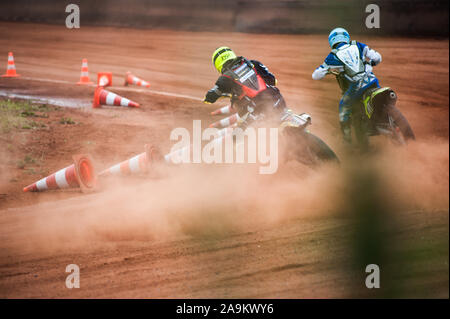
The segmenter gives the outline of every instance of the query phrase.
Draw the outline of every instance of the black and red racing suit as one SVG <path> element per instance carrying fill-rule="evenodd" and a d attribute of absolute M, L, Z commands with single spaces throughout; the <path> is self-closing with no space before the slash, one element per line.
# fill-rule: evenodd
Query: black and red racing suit
<path fill-rule="evenodd" d="M 263 64 L 255 60 L 248 60 L 243 57 L 238 57 L 225 65 L 222 71 L 222 75 L 217 80 L 214 87 L 207 92 L 204 102 L 213 103 L 225 94 L 231 94 L 233 105 L 241 116 L 247 112 L 247 106 L 254 107 L 255 114 L 266 111 L 269 108 L 274 108 L 281 111 L 286 107 L 285 101 L 276 85 L 276 78 Z"/>

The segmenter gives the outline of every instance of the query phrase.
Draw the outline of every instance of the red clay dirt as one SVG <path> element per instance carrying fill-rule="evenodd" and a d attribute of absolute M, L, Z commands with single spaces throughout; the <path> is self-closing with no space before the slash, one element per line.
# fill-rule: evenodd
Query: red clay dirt
<path fill-rule="evenodd" d="M 346 219 L 336 213 L 343 201 L 339 194 L 345 187 L 345 174 L 333 167 L 314 170 L 290 162 L 275 176 L 256 176 L 244 168 L 179 167 L 163 170 L 150 178 L 111 179 L 100 183 L 100 191 L 85 195 L 76 190 L 62 190 L 39 193 L 22 193 L 23 187 L 70 164 L 72 154 L 91 153 L 98 171 L 144 151 L 144 144 L 151 143 L 166 154 L 174 143 L 168 139 L 174 127 L 192 128 L 192 119 L 200 119 L 204 128 L 217 119 L 208 114 L 226 103 L 222 101 L 211 106 L 201 103 L 204 94 L 213 85 L 217 75 L 210 62 L 210 55 L 216 47 L 227 44 L 240 54 L 263 61 L 277 77 L 280 89 L 292 110 L 311 113 L 313 122 L 312 130 L 336 150 L 344 162 L 347 158 L 341 149 L 337 113 L 339 91 L 334 80 L 312 81 L 311 74 L 328 52 L 326 36 L 290 35 L 260 35 L 237 33 L 178 32 L 91 27 L 69 30 L 61 26 L 11 23 L 0 23 L 0 58 L 13 50 L 19 78 L 0 78 L 0 94 L 14 98 L 33 98 L 51 104 L 68 104 L 48 112 L 49 118 L 35 118 L 46 127 L 34 130 L 17 130 L 0 136 L 0 297 L 124 298 L 135 297 L 166 298 L 281 298 L 371 296 L 371 291 L 352 291 L 354 274 L 341 270 L 348 262 Z M 401 213 L 402 230 L 395 240 L 408 243 L 431 226 L 430 241 L 448 233 L 448 143 L 449 81 L 448 40 L 385 38 L 362 39 L 383 54 L 383 62 L 374 69 L 382 84 L 394 88 L 399 96 L 398 106 L 409 120 L 418 138 L 417 143 L 399 151 L 387 145 L 374 155 L 379 166 L 398 177 L 388 186 L 399 191 L 392 193 L 408 213 Z M 113 72 L 113 86 L 107 89 L 139 103 L 141 108 L 104 107 L 97 109 L 90 108 L 95 86 L 77 86 L 82 58 L 88 58 L 91 81 L 96 78 L 96 72 Z M 439 260 L 409 283 L 407 296 L 429 296 L 448 297 L 448 244 L 447 240 L 447 264 Z M 81 289 L 66 289 L 65 266 L 76 263 L 81 269 Z M 122 85 L 127 70 L 149 82 L 150 89 Z M 20 169 L 16 163 L 27 155 L 39 160 Z M 72 119 L 76 124 L 60 124 L 62 117 Z"/>

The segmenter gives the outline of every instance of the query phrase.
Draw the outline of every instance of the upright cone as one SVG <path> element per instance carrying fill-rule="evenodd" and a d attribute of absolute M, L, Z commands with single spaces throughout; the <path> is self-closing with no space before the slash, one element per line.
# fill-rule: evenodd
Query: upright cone
<path fill-rule="evenodd" d="M 239 113 L 236 113 L 219 121 L 213 123 L 208 127 L 212 128 L 227 127 L 232 125 L 236 123 L 240 118 L 238 114 Z"/>
<path fill-rule="evenodd" d="M 128 99 L 106 90 L 102 87 L 101 88 L 100 86 L 96 88 L 94 96 L 93 107 L 96 108 L 101 106 L 99 105 L 111 105 L 118 106 L 135 107 L 139 107 L 139 104 Z"/>
<path fill-rule="evenodd" d="M 211 111 L 211 115 L 222 115 L 234 113 L 237 111 L 231 106 L 233 105 L 229 105 L 218 109 L 212 112 Z"/>
<path fill-rule="evenodd" d="M 8 57 L 7 68 L 6 73 L 1 77 L 16 77 L 20 76 L 20 75 L 16 73 L 16 69 L 14 61 L 13 53 L 11 52 L 9 52 Z"/>
<path fill-rule="evenodd" d="M 118 175 L 127 175 L 135 173 L 144 173 L 148 172 L 150 167 L 152 163 L 156 161 L 159 153 L 153 146 L 147 144 L 144 146 L 145 152 L 137 155 L 127 160 L 117 164 L 99 173 L 99 176 Z"/>
<path fill-rule="evenodd" d="M 131 72 L 127 72 L 126 74 L 125 81 L 124 85 L 126 86 L 130 84 L 132 84 L 145 87 L 150 87 L 150 84 L 147 82 L 131 74 Z"/>
<path fill-rule="evenodd" d="M 88 192 L 94 190 L 96 183 L 96 177 L 90 156 L 86 155 L 75 155 L 73 158 L 74 164 L 60 170 L 55 173 L 27 186 L 23 189 L 24 193 L 29 191 L 36 192 L 53 189 L 66 188 L 72 188 L 77 187 L 81 188 L 82 192 Z"/>
<path fill-rule="evenodd" d="M 78 85 L 87 84 L 94 84 L 90 81 L 89 76 L 88 67 L 88 63 L 87 59 L 83 58 L 82 61 L 81 73 L 80 80 L 81 81 L 77 82 Z"/>

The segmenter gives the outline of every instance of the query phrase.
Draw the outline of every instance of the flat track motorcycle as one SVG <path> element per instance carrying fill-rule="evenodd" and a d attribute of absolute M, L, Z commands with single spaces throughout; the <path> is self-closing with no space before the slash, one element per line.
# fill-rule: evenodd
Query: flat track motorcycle
<path fill-rule="evenodd" d="M 367 90 L 363 95 L 361 100 L 354 107 L 353 120 L 355 124 L 355 129 L 356 135 L 360 143 L 367 144 L 370 136 L 382 135 L 387 137 L 395 144 L 402 145 L 411 140 L 415 140 L 415 135 L 409 123 L 405 117 L 396 106 L 397 96 L 395 92 L 390 87 L 381 87 L 383 88 L 374 87 Z"/>
<path fill-rule="evenodd" d="M 251 99 L 247 99 L 247 103 L 244 107 L 241 102 L 239 108 L 233 107 L 233 98 L 229 95 L 224 95 L 224 97 L 231 97 L 231 108 L 246 110 L 245 114 L 241 116 L 236 126 L 245 130 L 248 126 L 269 127 L 278 127 L 280 131 L 281 143 L 284 143 L 283 152 L 284 150 L 283 158 L 286 160 L 296 160 L 307 165 L 313 166 L 325 162 L 339 162 L 338 158 L 333 150 L 321 139 L 309 131 L 309 127 L 312 123 L 310 114 L 305 113 L 297 114 L 288 108 L 277 112 L 275 107 L 266 108 L 266 113 L 259 111 L 255 112 L 258 108 Z"/>
<path fill-rule="evenodd" d="M 415 135 L 410 125 L 407 120 L 396 105 L 397 99 L 397 94 L 389 87 L 376 87 L 375 85 L 366 90 L 359 101 L 353 105 L 352 114 L 352 123 L 355 129 L 355 134 L 360 145 L 367 146 L 369 142 L 369 137 L 373 136 L 382 135 L 387 137 L 395 144 L 402 145 L 411 140 L 415 140 Z M 329 70 L 330 73 L 336 75 L 339 83 L 340 71 L 338 68 Z"/>

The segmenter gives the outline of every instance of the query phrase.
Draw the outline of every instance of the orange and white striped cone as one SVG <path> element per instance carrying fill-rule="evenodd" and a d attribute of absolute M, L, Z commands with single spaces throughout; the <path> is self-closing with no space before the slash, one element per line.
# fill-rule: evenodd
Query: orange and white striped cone
<path fill-rule="evenodd" d="M 147 82 L 131 74 L 131 72 L 127 72 L 126 74 L 125 81 L 124 85 L 126 86 L 130 84 L 133 84 L 139 86 L 148 87 L 146 88 L 150 87 L 150 84 Z"/>
<path fill-rule="evenodd" d="M 124 106 L 127 107 L 139 107 L 139 104 L 128 99 L 106 90 L 102 87 L 100 87 L 100 86 L 96 88 L 94 95 L 93 107 L 96 108 L 100 107 L 100 105 Z"/>
<path fill-rule="evenodd" d="M 96 185 L 96 177 L 92 161 L 89 155 L 77 155 L 73 156 L 73 164 L 54 173 L 38 181 L 23 188 L 23 192 L 37 192 L 54 189 L 74 188 L 79 187 L 82 192 L 89 192 L 94 190 Z"/>
<path fill-rule="evenodd" d="M 111 86 L 112 84 L 112 73 L 110 72 L 98 72 L 97 75 L 97 85 L 102 87 Z"/>
<path fill-rule="evenodd" d="M 219 121 L 213 123 L 208 127 L 213 128 L 224 127 L 228 127 L 236 123 L 237 123 L 240 118 L 238 114 L 239 113 L 236 113 Z"/>
<path fill-rule="evenodd" d="M 7 68 L 6 73 L 1 77 L 16 77 L 20 76 L 20 75 L 16 73 L 16 69 L 14 61 L 13 53 L 9 51 L 8 56 Z"/>
<path fill-rule="evenodd" d="M 76 83 L 79 85 L 88 84 L 94 84 L 90 81 L 89 77 L 88 66 L 88 62 L 86 58 L 82 59 L 82 65 L 81 70 L 80 81 Z"/>
<path fill-rule="evenodd" d="M 229 105 L 218 109 L 212 112 L 211 111 L 211 115 L 222 115 L 234 113 L 237 111 L 231 106 L 233 105 Z"/>
<path fill-rule="evenodd" d="M 145 152 L 139 154 L 127 160 L 112 166 L 109 168 L 99 173 L 99 176 L 122 175 L 127 175 L 139 173 L 147 173 L 151 166 L 151 164 L 158 160 L 159 153 L 156 148 L 148 144 L 144 145 Z"/>

